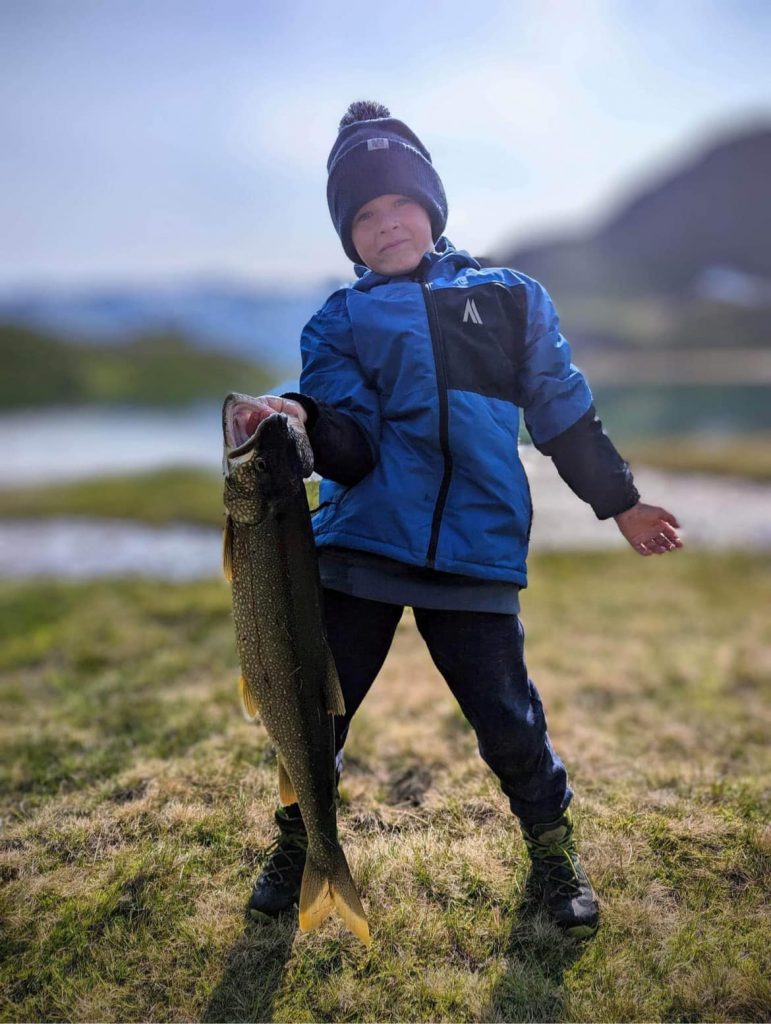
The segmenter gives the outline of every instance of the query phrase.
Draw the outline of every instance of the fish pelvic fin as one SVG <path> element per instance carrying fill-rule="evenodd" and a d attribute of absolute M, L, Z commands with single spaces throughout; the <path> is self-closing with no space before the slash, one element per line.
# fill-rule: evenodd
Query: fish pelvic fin
<path fill-rule="evenodd" d="M 233 576 L 233 560 L 232 556 L 233 550 L 233 527 L 231 515 L 227 514 L 223 534 L 223 571 L 225 579 L 229 582 L 232 582 Z"/>
<path fill-rule="evenodd" d="M 245 676 L 242 673 L 239 679 L 239 691 L 245 716 L 250 721 L 256 721 L 259 713 L 259 709 L 254 698 L 249 684 Z"/>
<path fill-rule="evenodd" d="M 324 681 L 324 690 L 326 710 L 331 714 L 340 715 L 345 715 L 345 705 L 338 674 L 336 668 L 331 651 L 328 652 L 325 678 Z"/>
<path fill-rule="evenodd" d="M 338 845 L 332 870 L 329 876 L 317 865 L 309 851 L 306 861 L 301 888 L 299 908 L 299 924 L 302 931 L 310 931 L 318 927 L 335 908 L 347 928 L 368 947 L 371 941 L 367 917 L 357 892 L 342 848 Z"/>
<path fill-rule="evenodd" d="M 278 774 L 279 792 L 281 803 L 286 806 L 297 803 L 297 797 L 294 787 L 282 758 L 278 756 Z"/>

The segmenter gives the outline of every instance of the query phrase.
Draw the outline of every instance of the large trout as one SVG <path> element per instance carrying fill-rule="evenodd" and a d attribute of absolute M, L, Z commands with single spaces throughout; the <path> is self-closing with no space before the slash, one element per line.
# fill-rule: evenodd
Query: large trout
<path fill-rule="evenodd" d="M 333 714 L 344 714 L 343 698 L 335 665 L 324 635 L 318 565 L 303 478 L 313 470 L 312 450 L 304 431 L 292 427 L 284 414 L 273 414 L 262 420 L 250 437 L 243 437 L 237 412 L 254 401 L 243 395 L 230 394 L 223 405 L 224 460 L 226 521 L 224 543 L 225 576 L 231 580 L 236 640 L 242 671 L 240 686 L 245 710 L 250 717 L 260 717 L 277 750 L 280 800 L 287 805 L 298 801 L 308 836 L 308 850 L 300 894 L 299 923 L 302 930 L 316 929 L 334 907 L 348 928 L 368 945 L 369 926 L 337 836 L 335 789 Z"/>

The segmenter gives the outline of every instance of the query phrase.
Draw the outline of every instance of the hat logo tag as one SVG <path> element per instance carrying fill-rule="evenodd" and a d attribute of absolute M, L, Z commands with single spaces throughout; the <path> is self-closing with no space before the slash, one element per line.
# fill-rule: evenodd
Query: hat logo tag
<path fill-rule="evenodd" d="M 462 322 L 466 324 L 469 320 L 476 324 L 483 324 L 482 319 L 472 298 L 468 298 L 465 305 L 464 313 Z"/>
<path fill-rule="evenodd" d="M 367 145 L 368 151 L 383 149 L 389 149 L 389 140 L 385 138 L 374 138 L 367 140 Z"/>

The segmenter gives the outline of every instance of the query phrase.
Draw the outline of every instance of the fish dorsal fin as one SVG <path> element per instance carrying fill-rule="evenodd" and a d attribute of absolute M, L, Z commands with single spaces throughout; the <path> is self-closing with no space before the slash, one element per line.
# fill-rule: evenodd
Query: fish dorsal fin
<path fill-rule="evenodd" d="M 278 774 L 279 792 L 281 803 L 286 806 L 293 804 L 298 802 L 294 787 L 282 758 L 278 756 Z"/>
<path fill-rule="evenodd" d="M 345 705 L 338 674 L 335 665 L 331 652 L 328 650 L 326 669 L 324 683 L 324 689 L 326 710 L 331 714 L 340 715 L 345 715 Z"/>
<path fill-rule="evenodd" d="M 225 579 L 229 582 L 232 582 L 233 576 L 233 561 L 232 557 L 233 537 L 233 528 L 231 515 L 227 514 L 223 534 L 223 571 Z"/>

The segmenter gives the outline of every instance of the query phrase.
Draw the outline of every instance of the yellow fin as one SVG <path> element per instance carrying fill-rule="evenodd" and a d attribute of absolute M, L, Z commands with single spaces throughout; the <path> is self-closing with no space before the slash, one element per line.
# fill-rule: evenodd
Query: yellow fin
<path fill-rule="evenodd" d="M 297 798 L 294 787 L 283 761 L 279 755 L 278 760 L 278 772 L 279 792 L 281 803 L 286 806 L 297 803 Z"/>
<path fill-rule="evenodd" d="M 223 535 L 223 571 L 225 579 L 232 583 L 233 575 L 232 549 L 233 545 L 233 529 L 231 516 L 227 514 Z"/>
<path fill-rule="evenodd" d="M 302 881 L 299 906 L 299 924 L 302 931 L 310 931 L 320 926 L 333 909 L 334 905 L 328 879 L 312 860 L 309 855 L 306 860 Z"/>
<path fill-rule="evenodd" d="M 331 714 L 340 715 L 345 715 L 345 705 L 338 674 L 335 665 L 331 651 L 328 651 L 326 673 L 324 683 L 324 689 L 326 710 Z"/>
<path fill-rule="evenodd" d="M 259 713 L 259 709 L 254 699 L 248 682 L 243 674 L 239 678 L 239 690 L 245 715 L 251 721 L 255 721 Z"/>
<path fill-rule="evenodd" d="M 299 914 L 300 928 L 304 931 L 311 931 L 322 923 L 334 907 L 349 930 L 368 947 L 371 941 L 367 917 L 355 888 L 343 851 L 338 847 L 331 878 L 327 878 L 321 869 L 317 867 L 309 851 L 304 871 L 300 895 Z"/>

